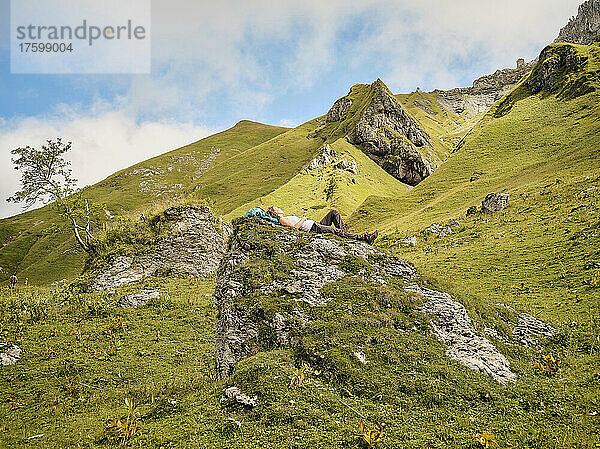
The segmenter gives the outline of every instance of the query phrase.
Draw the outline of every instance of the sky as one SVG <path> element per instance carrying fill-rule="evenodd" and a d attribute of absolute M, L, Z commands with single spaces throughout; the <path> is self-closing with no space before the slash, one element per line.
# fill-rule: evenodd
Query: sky
<path fill-rule="evenodd" d="M 21 206 L 4 201 L 19 188 L 19 173 L 12 169 L 10 150 L 25 145 L 39 146 L 47 139 L 59 137 L 74 142 L 70 157 L 81 186 L 92 184 L 120 169 L 230 127 L 243 118 L 291 128 L 326 112 L 336 99 L 346 94 L 354 83 L 370 83 L 379 77 L 396 93 L 470 86 L 475 78 L 502 68 L 515 66 L 517 58 L 534 59 L 545 46 L 553 41 L 583 0 L 419 0 L 305 0 L 301 1 L 273 0 L 210 1 L 200 0 L 151 0 L 151 74 L 113 75 L 19 75 L 10 73 L 10 0 L 0 0 L 0 218 L 21 212 Z"/>

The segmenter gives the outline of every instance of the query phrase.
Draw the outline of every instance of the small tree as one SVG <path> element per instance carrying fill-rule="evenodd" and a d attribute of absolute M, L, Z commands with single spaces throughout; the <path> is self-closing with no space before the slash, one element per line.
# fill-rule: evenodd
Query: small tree
<path fill-rule="evenodd" d="M 55 140 L 50 140 L 38 150 L 29 146 L 12 150 L 11 153 L 17 157 L 12 160 L 16 170 L 22 171 L 21 184 L 22 189 L 6 200 L 10 202 L 25 202 L 24 209 L 27 209 L 38 201 L 45 203 L 52 202 L 57 211 L 69 224 L 79 245 L 90 255 L 95 254 L 92 231 L 93 218 L 105 209 L 90 202 L 87 198 L 83 198 L 82 191 L 76 188 L 77 179 L 73 178 L 70 162 L 65 160 L 63 155 L 71 149 L 71 142 L 63 143 L 60 137 Z"/>

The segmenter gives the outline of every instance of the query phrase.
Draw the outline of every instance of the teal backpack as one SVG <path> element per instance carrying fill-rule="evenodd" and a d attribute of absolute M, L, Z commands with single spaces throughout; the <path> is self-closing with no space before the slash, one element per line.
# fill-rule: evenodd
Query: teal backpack
<path fill-rule="evenodd" d="M 279 223 L 278 219 L 273 217 L 261 208 L 259 207 L 255 207 L 245 212 L 245 216 L 250 218 L 252 217 L 256 217 L 275 224 L 279 224 Z"/>

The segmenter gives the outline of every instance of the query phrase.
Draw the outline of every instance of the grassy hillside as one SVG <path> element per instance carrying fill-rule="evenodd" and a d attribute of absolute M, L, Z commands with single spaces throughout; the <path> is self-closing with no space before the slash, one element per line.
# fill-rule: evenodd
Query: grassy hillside
<path fill-rule="evenodd" d="M 191 186 L 202 176 L 225 161 L 242 153 L 287 131 L 287 128 L 275 127 L 244 120 L 229 129 L 191 144 L 145 161 L 111 175 L 106 179 L 85 190 L 90 198 L 106 204 L 110 213 L 115 216 L 137 210 L 143 211 L 157 202 L 167 202 L 187 195 Z M 4 281 L 16 270 L 23 283 L 27 277 L 31 283 L 45 283 L 75 276 L 81 271 L 84 257 L 68 230 L 62 230 L 57 227 L 58 220 L 50 205 L 9 218 L 0 220 L 0 268 L 0 280 Z"/>
<path fill-rule="evenodd" d="M 465 304 L 479 332 L 498 335 L 489 337 L 507 357 L 520 380 L 506 387 L 447 358 L 444 346 L 431 334 L 426 317 L 415 310 L 416 299 L 396 290 L 403 285 L 367 283 L 359 276 L 323 288 L 330 305 L 310 311 L 320 317 L 306 328 L 303 350 L 322 355 L 324 368 L 310 365 L 300 386 L 294 386 L 302 353 L 288 347 L 264 350 L 240 363 L 229 381 L 216 381 L 214 367 L 214 330 L 216 311 L 211 297 L 215 279 L 151 278 L 139 285 L 120 288 L 116 293 L 81 294 L 67 290 L 27 288 L 0 292 L 0 315 L 3 325 L 2 338 L 20 344 L 25 355 L 15 366 L 1 367 L 0 380 L 1 447 L 82 448 L 121 447 L 216 448 L 365 448 L 358 435 L 360 421 L 385 424 L 380 448 L 478 448 L 475 436 L 488 431 L 500 448 L 595 448 L 600 442 L 598 364 L 600 360 L 600 317 L 597 306 L 600 283 L 600 253 L 597 247 L 600 219 L 595 205 L 600 199 L 599 176 L 574 180 L 571 184 L 555 183 L 540 190 L 531 189 L 503 213 L 462 219 L 463 227 L 449 238 L 420 238 L 417 248 L 398 247 L 394 237 L 379 243 L 415 262 L 430 284 L 448 291 Z M 530 349 L 507 342 L 510 332 L 499 302 L 544 319 L 559 329 L 559 334 Z M 162 297 L 139 309 L 120 309 L 114 304 L 120 295 L 147 287 L 160 289 Z M 238 385 L 247 394 L 257 396 L 259 405 L 250 411 L 220 402 L 224 387 Z M 126 399 L 135 402 L 134 437 L 124 442 L 106 430 L 111 420 L 128 418 Z M 561 369 L 555 376 L 534 369 L 535 362 L 549 353 L 561 359 Z M 351 350 L 361 347 L 369 363 L 360 364 Z M 279 258 L 271 255 L 270 264 L 277 266 Z M 349 269 L 369 268 L 365 263 Z"/>
<path fill-rule="evenodd" d="M 279 135 L 271 140 L 255 146 L 230 158 L 226 162 L 216 165 L 204 174 L 193 187 L 190 198 L 208 198 L 214 204 L 213 209 L 217 214 L 224 214 L 229 212 L 240 205 L 271 192 L 287 182 L 299 172 L 301 168 L 315 156 L 322 144 L 322 139 L 307 139 L 307 135 L 315 128 L 318 118 Z"/>
<path fill-rule="evenodd" d="M 348 214 L 371 192 L 381 190 L 386 197 L 369 197 L 352 217 L 355 230 L 380 225 L 388 232 L 376 244 L 415 264 L 424 284 L 448 292 L 465 305 L 479 333 L 485 334 L 506 356 L 519 381 L 506 387 L 447 358 L 443 345 L 432 336 L 427 317 L 416 311 L 417 300 L 401 291 L 401 283 L 368 283 L 359 275 L 323 288 L 331 304 L 311 311 L 320 317 L 307 327 L 302 353 L 290 347 L 266 348 L 239 364 L 230 380 L 217 382 L 214 369 L 215 309 L 211 296 L 216 279 L 155 278 L 108 293 L 81 294 L 67 289 L 22 288 L 13 293 L 4 289 L 0 294 L 1 337 L 24 348 L 23 359 L 0 372 L 0 447 L 54 447 L 283 448 L 365 448 L 358 434 L 360 421 L 385 424 L 380 448 L 484 448 L 475 438 L 486 431 L 493 435 L 493 447 L 545 449 L 596 448 L 600 443 L 600 383 L 598 369 L 600 362 L 600 257 L 599 94 L 588 87 L 598 84 L 600 46 L 573 47 L 587 61 L 581 71 L 560 73 L 548 91 L 533 95 L 524 83 L 490 112 L 440 168 L 415 188 L 407 190 L 343 139 L 328 142 L 340 155 L 358 162 L 359 176 L 325 166 L 321 173 L 298 172 L 323 144 L 322 139 L 306 139 L 306 134 L 323 124 L 316 120 L 246 150 L 251 166 L 235 155 L 215 165 L 193 184 L 195 198 L 213 195 L 217 209 L 232 217 L 257 204 L 282 204 L 295 213 L 317 217 L 331 204 Z M 559 333 L 530 349 L 513 343 L 504 304 L 553 324 Z M 498 213 L 465 215 L 465 210 L 493 190 L 511 193 L 510 207 Z M 162 297 L 139 309 L 126 310 L 115 307 L 118 296 L 147 287 L 160 289 Z M 128 418 L 126 399 L 135 401 L 135 412 L 130 415 L 137 433 L 125 443 L 106 431 L 110 419 Z M 220 402 L 224 387 L 236 384 L 247 394 L 257 396 L 259 405 L 250 411 Z M 443 222 L 458 217 L 461 227 L 442 239 L 422 231 L 433 222 Z M 257 256 L 255 272 L 273 276 L 279 263 L 290 261 L 274 252 L 265 266 Z M 561 360 L 558 373 L 535 369 L 537 361 L 550 354 Z M 399 241 L 409 233 L 417 235 L 416 248 Z M 360 346 L 369 363 L 361 364 L 351 351 Z M 338 181 L 329 201 L 325 192 L 332 177 Z M 302 384 L 297 387 L 301 364 L 308 364 Z M 367 261 L 349 268 L 369 270 Z M 271 246 L 272 240 L 260 240 L 255 244 Z M 579 86 L 573 97 L 568 86 Z M 283 168 L 288 157 L 294 168 Z"/>
<path fill-rule="evenodd" d="M 577 79 L 596 89 L 570 99 L 557 91 L 531 94 L 525 80 L 509 95 L 494 106 L 469 134 L 460 150 L 456 152 L 430 176 L 413 189 L 391 201 L 386 198 L 369 198 L 351 218 L 355 227 L 363 230 L 377 225 L 386 231 L 416 231 L 434 222 L 463 214 L 468 207 L 479 204 L 486 194 L 496 191 L 515 193 L 527 186 L 543 185 L 558 178 L 567 179 L 583 173 L 595 174 L 599 168 L 600 102 L 600 46 L 572 46 L 581 56 L 587 59 L 584 68 L 574 73 L 565 73 L 561 78 L 565 84 L 577 85 Z M 556 50 L 560 45 L 551 46 Z"/>
<path fill-rule="evenodd" d="M 336 151 L 339 159 L 356 162 L 358 170 L 358 175 L 335 167 L 331 164 L 316 170 L 304 170 L 278 189 L 269 194 L 245 204 L 226 215 L 224 219 L 231 219 L 242 215 L 249 209 L 257 205 L 266 209 L 269 205 L 280 205 L 287 212 L 314 219 L 320 219 L 331 208 L 337 208 L 344 217 L 349 216 L 369 196 L 375 193 L 382 196 L 393 197 L 404 191 L 409 187 L 395 179 L 370 159 L 360 150 L 343 139 L 339 139 L 329 146 Z"/>
<path fill-rule="evenodd" d="M 470 118 L 466 117 L 466 110 L 463 114 L 458 115 L 441 107 L 437 101 L 437 93 L 433 92 L 426 92 L 418 91 L 408 94 L 399 94 L 394 96 L 402 106 L 412 117 L 416 119 L 422 128 L 430 135 L 439 160 L 446 160 L 461 140 L 478 121 L 481 117 L 481 115 Z"/>

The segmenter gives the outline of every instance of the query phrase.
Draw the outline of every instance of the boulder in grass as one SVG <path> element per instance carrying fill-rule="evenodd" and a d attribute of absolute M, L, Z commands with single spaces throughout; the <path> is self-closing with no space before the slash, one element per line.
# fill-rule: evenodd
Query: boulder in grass
<path fill-rule="evenodd" d="M 482 202 L 482 212 L 491 212 L 500 211 L 504 209 L 508 206 L 510 198 L 509 194 L 501 193 L 491 193 L 486 196 Z"/>
<path fill-rule="evenodd" d="M 126 295 L 120 298 L 118 302 L 118 307 L 129 308 L 136 308 L 144 305 L 148 303 L 151 299 L 157 299 L 160 295 L 160 291 L 153 289 L 144 289 L 139 292 Z"/>
<path fill-rule="evenodd" d="M 19 346 L 12 344 L 0 344 L 0 365 L 12 365 L 16 363 L 21 357 L 22 350 Z"/>

